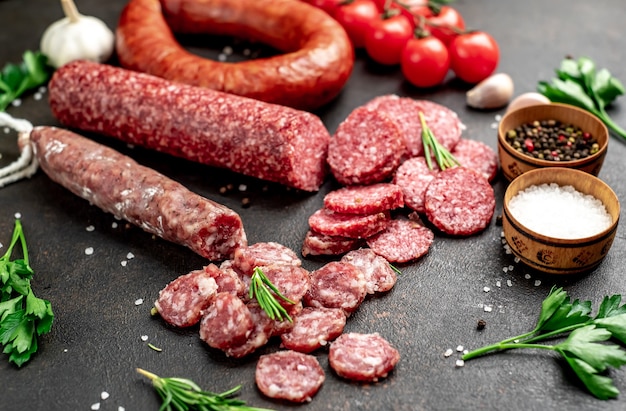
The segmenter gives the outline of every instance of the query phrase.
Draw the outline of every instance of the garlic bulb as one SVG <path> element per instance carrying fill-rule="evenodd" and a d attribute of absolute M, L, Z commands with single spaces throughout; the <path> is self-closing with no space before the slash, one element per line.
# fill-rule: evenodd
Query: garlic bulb
<path fill-rule="evenodd" d="M 551 102 L 547 97 L 539 93 L 535 92 L 528 92 L 523 94 L 522 94 L 515 98 L 511 102 L 507 108 L 507 112 L 515 110 L 524 107 L 532 105 L 545 104 L 550 104 Z"/>
<path fill-rule="evenodd" d="M 112 55 L 114 48 L 114 34 L 103 21 L 95 17 L 82 15 L 77 10 L 73 0 L 61 0 L 61 4 L 66 17 L 55 22 L 46 29 L 41 39 L 40 48 L 41 52 L 47 56 L 49 64 L 57 68 L 71 61 L 82 59 L 98 62 L 104 62 Z"/>
<path fill-rule="evenodd" d="M 510 100 L 513 94 L 514 89 L 513 82 L 510 76 L 504 73 L 498 73 L 486 78 L 466 93 L 467 104 L 471 107 L 481 109 L 495 109 L 505 106 Z"/>

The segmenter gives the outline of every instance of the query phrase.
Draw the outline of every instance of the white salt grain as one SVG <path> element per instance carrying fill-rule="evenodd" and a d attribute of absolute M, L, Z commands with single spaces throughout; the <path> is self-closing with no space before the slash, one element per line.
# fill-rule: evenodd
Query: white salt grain
<path fill-rule="evenodd" d="M 490 288 L 485 286 L 483 289 L 483 291 L 487 293 L 488 292 L 490 291 Z"/>
<path fill-rule="evenodd" d="M 464 361 L 462 359 L 458 359 L 457 361 L 456 359 L 455 366 L 458 367 L 463 367 L 464 365 Z"/>
<path fill-rule="evenodd" d="M 92 255 L 94 253 L 94 249 L 93 247 L 89 247 L 84 250 L 86 251 L 84 251 L 86 255 Z"/>
<path fill-rule="evenodd" d="M 533 185 L 521 191 L 511 198 L 508 205 L 511 214 L 518 222 L 534 232 L 555 238 L 566 239 L 576 239 L 589 237 L 599 233 L 608 228 L 612 223 L 612 219 L 602 202 L 593 196 L 584 194 L 578 191 L 572 185 L 560 186 L 555 183 Z"/>
<path fill-rule="evenodd" d="M 447 358 L 449 357 L 453 354 L 453 350 L 449 348 L 449 349 L 446 350 L 443 355 L 445 355 L 443 356 Z"/>
<path fill-rule="evenodd" d="M 539 286 L 541 285 L 541 281 L 539 280 L 535 280 L 534 284 L 535 286 Z"/>
<path fill-rule="evenodd" d="M 148 341 L 149 338 L 148 335 L 142 335 L 141 338 L 141 340 L 145 342 Z"/>
<path fill-rule="evenodd" d="M 95 229 L 96 228 L 92 225 L 90 225 L 86 227 L 86 231 L 89 232 L 93 232 Z"/>
<path fill-rule="evenodd" d="M 21 213 L 17 212 L 14 215 L 15 219 L 21 219 L 22 216 Z"/>
<path fill-rule="evenodd" d="M 490 306 L 485 305 L 484 308 L 483 308 L 485 312 L 490 312 L 492 311 L 492 307 Z"/>
<path fill-rule="evenodd" d="M 98 402 L 99 403 L 95 403 L 91 405 L 91 410 L 96 411 L 100 409 L 100 403 Z"/>
<path fill-rule="evenodd" d="M 129 252 L 126 257 L 127 257 L 128 260 L 133 259 L 135 257 L 133 253 L 131 252 Z"/>
<path fill-rule="evenodd" d="M 125 411 L 125 408 L 121 406 L 119 406 L 118 409 L 118 411 Z"/>
<path fill-rule="evenodd" d="M 138 298 L 140 299 L 135 300 L 134 304 L 137 306 L 142 305 L 144 301 L 143 298 Z"/>
<path fill-rule="evenodd" d="M 526 274 L 525 273 L 524 278 L 528 280 L 531 279 L 531 275 L 530 274 Z"/>
<path fill-rule="evenodd" d="M 120 263 L 122 267 L 126 267 L 128 262 L 126 260 L 122 260 Z"/>
<path fill-rule="evenodd" d="M 507 286 L 510 287 L 514 284 L 512 282 L 511 280 L 507 280 Z"/>
<path fill-rule="evenodd" d="M 113 222 L 111 226 L 112 226 L 113 230 L 114 229 L 118 227 L 118 223 L 117 222 Z"/>
<path fill-rule="evenodd" d="M 462 345 L 458 345 L 460 346 L 457 346 L 456 351 L 458 352 L 462 352 L 464 348 Z"/>
<path fill-rule="evenodd" d="M 11 104 L 13 105 L 11 106 L 17 107 L 21 106 L 22 102 L 22 100 L 20 99 L 17 99 L 13 100 Z"/>
<path fill-rule="evenodd" d="M 501 286 L 501 282 L 502 281 L 498 280 L 496 282 L 496 287 L 500 288 Z"/>
<path fill-rule="evenodd" d="M 105 399 L 109 398 L 109 393 L 105 391 L 104 390 L 101 394 L 101 399 L 103 400 L 107 400 Z"/>

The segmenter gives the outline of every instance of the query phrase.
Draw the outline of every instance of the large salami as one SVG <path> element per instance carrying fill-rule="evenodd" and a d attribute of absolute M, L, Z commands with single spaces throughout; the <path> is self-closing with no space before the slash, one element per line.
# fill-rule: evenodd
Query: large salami
<path fill-rule="evenodd" d="M 327 171 L 325 162 L 330 135 L 319 118 L 310 113 L 204 88 L 175 83 L 153 76 L 106 65 L 77 60 L 57 70 L 49 84 L 49 100 L 52 111 L 60 122 L 70 127 L 114 137 L 132 144 L 149 148 L 212 166 L 225 168 L 239 173 L 309 191 L 318 191 Z"/>
<path fill-rule="evenodd" d="M 232 257 L 236 249 L 248 244 L 240 217 L 233 210 L 193 193 L 180 184 L 151 169 L 140 165 L 130 158 L 114 150 L 67 130 L 51 127 L 35 127 L 30 135 L 35 154 L 42 168 L 50 178 L 84 199 L 119 218 L 124 219 L 159 237 L 188 247 L 195 252 L 210 260 L 221 260 Z"/>

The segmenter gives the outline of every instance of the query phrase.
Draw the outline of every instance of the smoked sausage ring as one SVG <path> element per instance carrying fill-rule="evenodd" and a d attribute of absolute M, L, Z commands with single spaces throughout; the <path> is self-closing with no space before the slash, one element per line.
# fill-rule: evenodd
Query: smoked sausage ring
<path fill-rule="evenodd" d="M 354 50 L 344 29 L 329 14 L 298 0 L 130 0 L 122 12 L 116 32 L 116 49 L 120 64 L 126 68 L 151 74 L 173 81 L 204 87 L 305 110 L 313 110 L 329 102 L 337 96 L 349 78 L 354 64 Z M 175 38 L 174 34 L 207 34 L 232 36 L 269 45 L 285 53 L 277 56 L 232 63 L 206 59 L 185 50 Z"/>

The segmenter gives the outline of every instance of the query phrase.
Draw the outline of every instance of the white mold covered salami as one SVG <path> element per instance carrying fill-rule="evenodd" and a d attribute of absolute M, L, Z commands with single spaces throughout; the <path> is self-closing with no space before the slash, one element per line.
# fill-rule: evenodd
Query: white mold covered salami
<path fill-rule="evenodd" d="M 324 372 L 315 356 L 292 351 L 279 351 L 274 353 L 261 356 L 257 364 L 255 375 L 256 384 L 260 391 L 269 398 L 280 399 L 298 403 L 309 402 L 321 387 L 325 379 Z"/>
<path fill-rule="evenodd" d="M 151 169 L 140 165 L 130 158 L 116 151 L 70 131 L 53 127 L 35 127 L 30 135 L 35 154 L 42 168 L 51 179 L 84 199 L 119 218 L 124 219 L 159 237 L 185 246 L 209 260 L 218 261 L 231 257 L 236 249 L 246 245 L 247 241 L 242 222 L 238 214 L 224 206 L 191 192 L 182 185 Z"/>

